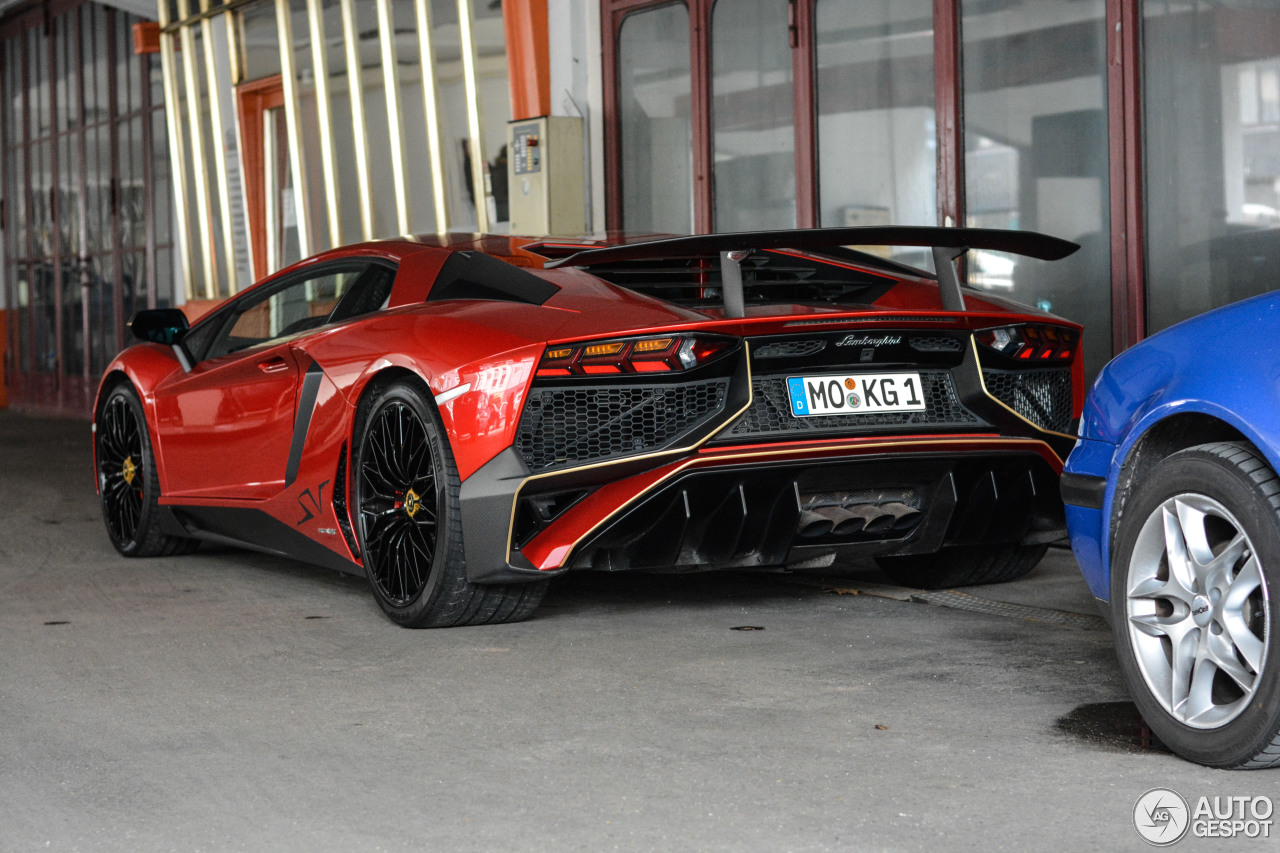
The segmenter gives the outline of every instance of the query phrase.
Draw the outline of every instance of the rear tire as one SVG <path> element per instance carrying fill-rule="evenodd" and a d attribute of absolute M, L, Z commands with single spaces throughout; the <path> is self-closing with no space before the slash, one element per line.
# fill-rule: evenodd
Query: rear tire
<path fill-rule="evenodd" d="M 877 565 L 895 584 L 921 589 L 935 589 L 1007 582 L 1026 576 L 1040 561 L 1048 549 L 1048 544 L 1030 545 L 998 544 L 948 547 L 931 554 L 876 557 Z"/>
<path fill-rule="evenodd" d="M 129 557 L 169 556 L 193 552 L 200 544 L 197 540 L 164 534 L 160 528 L 158 501 L 160 489 L 152 448 L 141 403 L 131 384 L 120 383 L 107 392 L 95 419 L 95 452 L 100 502 L 104 521 L 111 542 L 122 555 Z"/>
<path fill-rule="evenodd" d="M 508 584 L 475 584 L 467 580 L 462 541 L 459 475 L 438 413 L 419 383 L 408 380 L 396 380 L 373 390 L 364 402 L 354 444 L 352 486 L 358 541 L 375 599 L 392 621 L 407 628 L 430 628 L 515 622 L 528 618 L 541 602 L 549 581 Z"/>

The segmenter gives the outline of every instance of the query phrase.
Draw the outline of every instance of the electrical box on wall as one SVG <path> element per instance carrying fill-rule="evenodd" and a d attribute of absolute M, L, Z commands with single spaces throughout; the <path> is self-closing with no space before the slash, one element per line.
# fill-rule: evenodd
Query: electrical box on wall
<path fill-rule="evenodd" d="M 586 233 L 584 182 L 583 124 L 579 117 L 544 117 L 509 122 L 508 128 L 508 181 L 510 228 L 512 234 L 533 235 L 575 235 Z"/>

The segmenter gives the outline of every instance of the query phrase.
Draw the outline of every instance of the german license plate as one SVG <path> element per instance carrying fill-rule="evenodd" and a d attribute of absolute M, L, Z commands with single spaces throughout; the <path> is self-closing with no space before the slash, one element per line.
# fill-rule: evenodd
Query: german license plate
<path fill-rule="evenodd" d="M 787 381 L 792 415 L 798 417 L 841 415 L 870 413 L 923 411 L 926 407 L 923 397 L 921 380 L 918 373 L 888 373 L 789 377 Z"/>

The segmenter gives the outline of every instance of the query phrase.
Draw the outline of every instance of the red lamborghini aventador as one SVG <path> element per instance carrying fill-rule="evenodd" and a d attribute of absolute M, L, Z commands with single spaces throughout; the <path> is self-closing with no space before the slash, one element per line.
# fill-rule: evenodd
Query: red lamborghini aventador
<path fill-rule="evenodd" d="M 405 627 L 449 626 L 523 620 L 537 607 L 550 578 L 572 569 L 673 571 L 823 566 L 842 556 L 874 556 L 889 574 L 918 587 L 988 582 L 1022 576 L 1065 531 L 1057 484 L 1083 398 L 1079 326 L 960 286 L 954 262 L 970 247 L 1053 260 L 1075 251 L 1072 243 L 1030 232 L 892 227 L 723 234 L 606 245 L 458 235 L 373 242 L 327 252 L 283 271 L 230 299 L 192 326 L 174 309 L 140 312 L 131 325 L 140 342 L 117 357 L 104 374 L 95 409 L 95 462 L 104 520 L 113 545 L 127 557 L 184 553 L 203 540 L 241 545 L 367 576 L 386 615 Z M 931 247 L 937 276 L 850 248 L 858 244 Z"/>

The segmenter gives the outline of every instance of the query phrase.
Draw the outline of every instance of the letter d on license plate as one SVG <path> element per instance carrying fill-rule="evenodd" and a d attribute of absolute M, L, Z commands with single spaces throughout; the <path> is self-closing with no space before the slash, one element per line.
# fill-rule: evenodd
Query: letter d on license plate
<path fill-rule="evenodd" d="M 792 415 L 798 417 L 823 416 L 868 413 L 922 411 L 926 409 L 919 373 L 892 373 L 788 377 L 787 383 Z"/>

